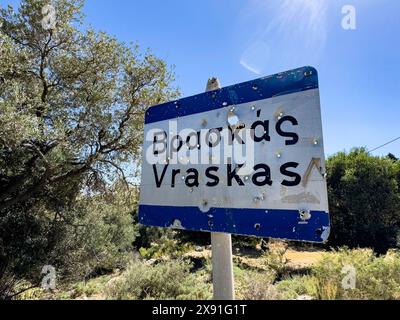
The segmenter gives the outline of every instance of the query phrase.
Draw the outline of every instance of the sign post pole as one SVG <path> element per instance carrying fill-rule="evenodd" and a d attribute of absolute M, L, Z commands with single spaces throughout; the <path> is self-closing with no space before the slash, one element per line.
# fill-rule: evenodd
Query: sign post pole
<path fill-rule="evenodd" d="M 212 268 L 213 290 L 213 296 L 214 300 L 235 300 L 234 285 L 233 267 L 232 250 L 232 245 L 231 234 L 221 233 L 211 233 L 212 259 Z M 206 92 L 216 90 L 221 88 L 218 78 L 209 78 L 207 85 Z"/>

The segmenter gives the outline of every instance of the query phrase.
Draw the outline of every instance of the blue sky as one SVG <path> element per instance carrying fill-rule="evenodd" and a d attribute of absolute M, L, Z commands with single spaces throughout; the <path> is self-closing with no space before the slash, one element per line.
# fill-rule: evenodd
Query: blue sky
<path fill-rule="evenodd" d="M 364 146 L 371 149 L 400 136 L 400 43 L 399 39 L 400 27 L 400 2 L 396 0 L 315 0 L 181 0 L 87 0 L 85 10 L 87 21 L 97 29 L 105 31 L 126 42 L 137 42 L 144 48 L 151 48 L 156 55 L 166 60 L 168 64 L 175 65 L 176 82 L 184 96 L 196 94 L 204 91 L 207 79 L 211 76 L 218 76 L 224 86 L 310 64 L 319 70 L 325 145 L 327 155 L 356 146 Z M 342 7 L 347 4 L 355 6 L 357 22 L 356 30 L 344 30 L 341 25 L 342 17 Z M 385 156 L 389 151 L 400 157 L 400 140 L 374 153 Z M 10 1 L 0 0 L 0 4 L 19 3 L 15 0 Z"/>

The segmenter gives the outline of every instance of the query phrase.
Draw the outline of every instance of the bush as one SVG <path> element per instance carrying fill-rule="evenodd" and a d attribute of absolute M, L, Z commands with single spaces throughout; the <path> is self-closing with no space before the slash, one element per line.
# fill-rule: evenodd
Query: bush
<path fill-rule="evenodd" d="M 169 229 L 154 227 L 146 226 L 142 225 L 138 225 L 138 238 L 137 236 L 134 242 L 134 247 L 138 249 L 143 248 L 150 248 L 154 242 L 158 241 L 161 238 L 165 236 L 170 237 L 168 236 L 173 236 L 173 234 L 169 232 Z M 138 221 L 137 212 L 135 214 L 135 223 L 139 223 Z"/>
<path fill-rule="evenodd" d="M 400 196 L 399 187 L 400 167 L 399 162 L 389 158 L 373 157 L 363 149 L 354 149 L 348 154 L 341 152 L 330 158 L 327 162 L 329 200 L 332 225 L 332 232 L 329 241 L 330 246 L 341 246 L 345 245 L 352 248 L 372 248 L 379 253 L 385 253 L 388 249 L 396 246 L 397 238 L 400 228 Z"/>
<path fill-rule="evenodd" d="M 140 300 L 144 299 L 148 300 L 159 299 L 175 300 L 182 299 L 211 299 L 211 286 L 206 281 L 205 277 L 197 277 L 193 274 L 190 274 L 190 264 L 182 260 L 176 260 L 164 262 L 155 265 L 151 265 L 139 260 L 135 260 L 130 263 L 126 271 L 117 279 L 109 284 L 106 290 L 108 299 L 129 300 Z"/>
<path fill-rule="evenodd" d="M 24 215 L 17 219 L 11 220 L 4 223 L 9 227 L 21 229 L 20 233 L 5 232 L 0 240 L 0 299 L 18 298 L 19 292 L 23 293 L 25 289 L 34 286 L 40 286 L 43 277 L 42 270 L 43 266 L 50 265 L 56 269 L 57 287 L 69 281 L 86 280 L 91 277 L 109 272 L 116 268 L 121 268 L 125 267 L 133 250 L 133 243 L 137 234 L 138 225 L 132 222 L 132 215 L 136 205 L 137 194 L 135 189 L 129 190 L 122 184 L 111 185 L 108 194 L 92 196 L 83 196 L 77 199 L 74 204 L 69 210 L 56 213 L 43 209 L 39 220 L 35 220 L 35 215 Z M 41 257 L 45 251 L 44 247 L 51 247 L 46 257 Z M 0 231 L 2 231 L 4 219 L 0 219 Z M 2 256 L 14 259 L 13 264 Z M 7 269 L 2 269 L 3 262 Z M 30 228 L 24 228 L 29 223 Z M 26 236 L 29 240 L 24 241 Z"/>
<path fill-rule="evenodd" d="M 189 243 L 180 243 L 176 238 L 177 231 L 173 230 L 167 228 L 159 238 L 155 239 L 146 247 L 140 247 L 139 252 L 143 258 L 149 259 L 165 257 L 176 258 L 181 257 L 185 253 L 189 251 L 193 246 Z"/>
<path fill-rule="evenodd" d="M 308 295 L 316 299 L 325 300 L 387 300 L 400 299 L 400 252 L 389 251 L 386 256 L 376 257 L 372 250 L 368 249 L 348 250 L 350 249 L 342 249 L 332 253 L 324 254 L 323 259 L 316 264 L 312 269 L 311 275 L 302 277 L 295 278 L 283 281 L 278 284 L 278 289 L 282 292 L 285 298 L 294 298 L 299 295 Z M 347 266 L 355 269 L 355 288 L 347 288 L 342 285 L 349 273 Z"/>
<path fill-rule="evenodd" d="M 276 240 L 271 240 L 268 244 L 268 251 L 263 254 L 262 259 L 262 265 L 273 273 L 276 279 L 281 278 L 284 274 L 286 270 L 286 265 L 287 261 L 285 255 L 287 249 L 287 245 L 284 241 Z"/>
<path fill-rule="evenodd" d="M 129 254 L 133 249 L 133 243 L 137 235 L 138 226 L 134 224 L 132 218 L 136 205 L 137 193 L 135 189 L 129 190 L 122 184 L 117 184 L 110 193 L 91 197 L 86 196 L 79 199 L 74 209 L 76 213 L 74 214 L 75 218 L 69 225 L 68 232 L 64 240 L 58 247 L 59 253 L 63 256 L 60 266 L 60 272 L 72 280 L 85 278 L 106 272 L 111 271 L 116 268 L 124 268 L 129 259 Z M 66 259 L 68 263 L 64 262 Z"/>
<path fill-rule="evenodd" d="M 236 270 L 235 275 L 235 284 L 236 298 L 239 300 L 280 300 L 280 295 L 277 289 L 273 286 L 274 276 L 271 272 L 260 272 L 248 270 L 241 272 Z"/>
<path fill-rule="evenodd" d="M 276 287 L 281 296 L 285 300 L 295 300 L 301 296 L 309 296 L 315 298 L 309 294 L 315 292 L 315 288 L 314 283 L 315 279 L 310 276 L 303 276 L 301 277 L 296 277 L 290 278 L 283 280 L 276 284 Z"/>

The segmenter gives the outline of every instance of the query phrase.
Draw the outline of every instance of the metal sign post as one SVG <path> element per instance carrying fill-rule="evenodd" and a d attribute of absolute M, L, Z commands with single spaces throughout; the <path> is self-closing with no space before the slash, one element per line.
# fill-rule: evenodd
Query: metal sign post
<path fill-rule="evenodd" d="M 213 294 L 214 300 L 235 300 L 233 269 L 232 250 L 232 245 L 231 234 L 221 233 L 211 233 L 212 259 Z M 216 78 L 209 78 L 207 85 L 206 92 L 216 90 L 221 88 L 220 81 Z"/>
<path fill-rule="evenodd" d="M 234 285 L 233 267 L 232 254 L 232 247 L 231 234 L 217 233 L 211 233 L 212 255 L 213 294 L 214 300 L 235 300 Z"/>

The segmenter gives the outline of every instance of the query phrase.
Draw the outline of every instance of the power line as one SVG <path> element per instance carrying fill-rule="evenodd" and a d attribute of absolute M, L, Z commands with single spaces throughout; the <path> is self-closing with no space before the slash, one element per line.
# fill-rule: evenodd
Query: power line
<path fill-rule="evenodd" d="M 400 137 L 398 137 L 388 142 L 373 149 L 368 152 L 373 152 L 395 142 L 398 140 L 400 140 Z"/>

